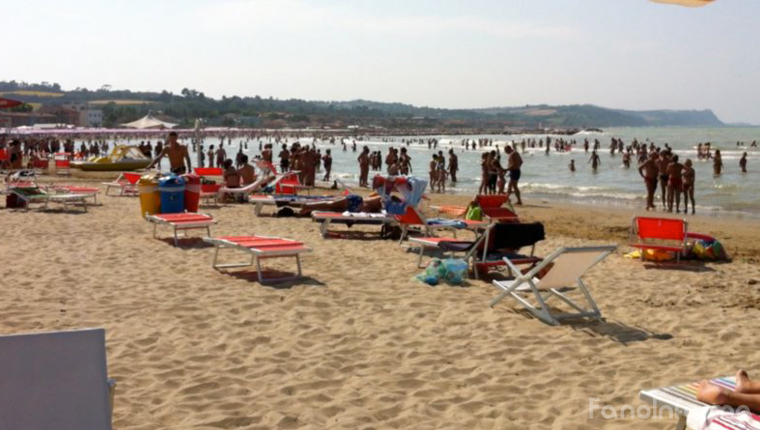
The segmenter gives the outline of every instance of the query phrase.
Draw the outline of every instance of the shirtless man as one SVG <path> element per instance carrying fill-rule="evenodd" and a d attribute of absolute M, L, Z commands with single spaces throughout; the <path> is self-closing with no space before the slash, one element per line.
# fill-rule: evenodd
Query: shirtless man
<path fill-rule="evenodd" d="M 255 170 L 248 162 L 248 156 L 244 154 L 241 158 L 242 167 L 238 168 L 238 173 L 242 181 L 242 185 L 245 186 L 253 183 L 256 179 Z"/>
<path fill-rule="evenodd" d="M 721 153 L 719 149 L 715 149 L 715 154 L 713 159 L 713 163 L 714 175 L 716 176 L 720 176 L 722 171 L 723 166 Z"/>
<path fill-rule="evenodd" d="M 323 181 L 325 181 L 329 182 L 330 178 L 331 169 L 332 163 L 331 149 L 327 149 L 325 155 L 322 156 L 322 161 L 326 172 L 323 178 Z"/>
<path fill-rule="evenodd" d="M 458 170 L 458 158 L 455 154 L 453 149 L 449 149 L 449 163 L 448 168 L 452 183 L 456 183 L 457 181 L 456 174 Z"/>
<path fill-rule="evenodd" d="M 692 163 L 690 159 L 687 159 L 684 164 L 683 171 L 683 186 L 684 200 L 685 208 L 684 213 L 688 213 L 688 209 L 689 201 L 691 201 L 692 207 L 692 214 L 696 213 L 695 212 L 694 187 L 695 189 L 695 172 L 692 166 Z"/>
<path fill-rule="evenodd" d="M 279 156 L 280 160 L 280 167 L 282 172 L 287 172 L 289 168 L 289 159 L 290 153 L 287 148 L 287 144 L 283 144 L 282 149 L 278 156 Z"/>
<path fill-rule="evenodd" d="M 226 158 L 227 160 L 226 151 L 223 147 L 223 143 L 220 143 L 220 147 L 217 150 L 215 155 L 216 157 L 216 163 L 218 167 L 222 167 L 224 165 Z"/>
<path fill-rule="evenodd" d="M 168 144 L 164 146 L 161 152 L 146 168 L 149 169 L 156 165 L 165 155 L 169 158 L 171 172 L 180 175 L 192 171 L 192 163 L 186 146 L 178 143 L 178 134 L 173 131 L 169 133 L 168 140 Z"/>
<path fill-rule="evenodd" d="M 266 144 L 263 151 L 262 152 L 262 159 L 268 163 L 272 163 L 272 144 Z"/>
<path fill-rule="evenodd" d="M 592 169 L 595 173 L 597 171 L 598 167 L 601 163 L 600 158 L 597 153 L 594 149 L 590 158 L 588 162 L 592 164 Z"/>
<path fill-rule="evenodd" d="M 521 174 L 521 168 L 523 161 L 518 152 L 514 150 L 511 146 L 506 146 L 505 151 L 508 155 L 508 165 L 506 170 L 509 171 L 509 180 L 507 190 L 507 197 L 512 193 L 514 193 L 517 199 L 517 205 L 522 205 L 522 203 L 518 184 Z"/>
<path fill-rule="evenodd" d="M 361 187 L 368 187 L 369 159 L 369 148 L 366 146 L 364 146 L 362 151 L 357 160 L 359 163 L 360 170 L 359 185 Z"/>
<path fill-rule="evenodd" d="M 654 201 L 658 178 L 657 154 L 652 152 L 647 160 L 639 166 L 638 171 L 645 182 L 647 193 L 647 204 L 646 209 L 647 211 L 655 209 Z"/>
<path fill-rule="evenodd" d="M 215 152 L 214 149 L 214 145 L 210 145 L 209 149 L 207 153 L 207 157 L 209 161 L 209 167 L 214 167 L 214 156 Z"/>
<path fill-rule="evenodd" d="M 406 147 L 401 147 L 400 154 L 398 160 L 398 167 L 401 175 L 407 175 L 412 171 L 411 164 L 411 157 L 408 155 Z"/>
<path fill-rule="evenodd" d="M 661 190 L 662 202 L 663 208 L 667 208 L 667 196 L 668 176 L 667 169 L 670 164 L 670 154 L 666 151 L 662 150 L 659 155 L 659 158 L 656 163 L 658 170 L 659 178 L 659 182 Z"/>
<path fill-rule="evenodd" d="M 682 177 L 682 173 L 684 166 L 678 162 L 678 156 L 673 154 L 672 160 L 667 169 L 668 177 L 668 212 L 673 212 L 673 202 L 675 199 L 676 205 L 676 213 L 680 213 L 680 196 L 683 189 Z"/>
<path fill-rule="evenodd" d="M 747 168 L 747 152 L 744 152 L 739 162 L 740 167 L 741 169 L 741 173 L 747 173 L 746 166 Z"/>

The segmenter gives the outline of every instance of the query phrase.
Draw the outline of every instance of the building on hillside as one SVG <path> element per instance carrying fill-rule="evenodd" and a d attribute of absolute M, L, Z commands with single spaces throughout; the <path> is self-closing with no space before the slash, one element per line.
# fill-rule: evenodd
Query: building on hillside
<path fill-rule="evenodd" d="M 96 109 L 85 109 L 79 111 L 79 120 L 78 125 L 81 127 L 102 127 L 103 121 L 103 114 L 102 110 Z"/>
<path fill-rule="evenodd" d="M 58 122 L 54 115 L 50 114 L 35 112 L 28 113 L 16 112 L 0 112 L 0 128 L 14 128 L 24 126 L 33 126 L 37 124 L 46 124 Z"/>
<path fill-rule="evenodd" d="M 46 121 L 48 122 L 71 125 L 78 126 L 80 119 L 80 114 L 78 110 L 67 106 L 57 106 L 54 105 L 50 106 L 43 106 L 35 113 L 52 115 L 54 119 L 53 121 Z"/>

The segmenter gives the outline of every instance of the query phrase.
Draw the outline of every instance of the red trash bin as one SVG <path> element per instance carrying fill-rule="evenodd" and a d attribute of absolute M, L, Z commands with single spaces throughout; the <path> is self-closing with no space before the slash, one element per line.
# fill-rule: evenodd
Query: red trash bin
<path fill-rule="evenodd" d="M 188 212 L 192 212 L 196 213 L 198 212 L 201 193 L 201 177 L 193 173 L 183 175 L 185 182 L 185 192 L 184 196 L 185 210 Z"/>

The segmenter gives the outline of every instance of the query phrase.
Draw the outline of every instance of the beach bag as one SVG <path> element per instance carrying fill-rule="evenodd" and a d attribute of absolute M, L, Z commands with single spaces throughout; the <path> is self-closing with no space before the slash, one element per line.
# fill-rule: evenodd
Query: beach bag
<path fill-rule="evenodd" d="M 435 258 L 429 263 L 424 272 L 416 276 L 417 279 L 429 285 L 433 286 L 438 285 L 441 281 L 452 285 L 463 285 L 468 266 L 464 260 L 458 259 L 450 259 L 442 260 Z"/>
<path fill-rule="evenodd" d="M 718 261 L 727 259 L 727 256 L 721 243 L 716 240 L 710 241 L 700 240 L 695 242 L 694 246 L 692 248 L 692 252 L 699 260 Z"/>
<path fill-rule="evenodd" d="M 482 221 L 483 217 L 482 216 L 482 211 L 480 207 L 478 206 L 470 206 L 467 210 L 465 217 L 466 220 L 477 221 Z"/>
<path fill-rule="evenodd" d="M 397 225 L 382 224 L 380 235 L 382 239 L 391 240 L 400 240 L 402 233 L 402 228 Z"/>

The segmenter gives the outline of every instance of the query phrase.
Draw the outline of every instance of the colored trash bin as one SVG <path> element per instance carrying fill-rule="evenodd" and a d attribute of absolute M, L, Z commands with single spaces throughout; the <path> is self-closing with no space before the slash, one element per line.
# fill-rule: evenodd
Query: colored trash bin
<path fill-rule="evenodd" d="M 180 213 L 184 212 L 184 204 L 185 180 L 181 176 L 172 175 L 159 179 L 160 201 L 161 214 L 176 213 Z"/>
<path fill-rule="evenodd" d="M 158 179 L 156 174 L 148 174 L 141 177 L 138 181 L 138 187 L 140 198 L 140 207 L 142 216 L 160 213 L 160 193 L 158 185 Z"/>
<path fill-rule="evenodd" d="M 201 193 L 201 177 L 193 173 L 183 175 L 185 182 L 184 203 L 184 207 L 187 212 L 198 212 Z"/>

